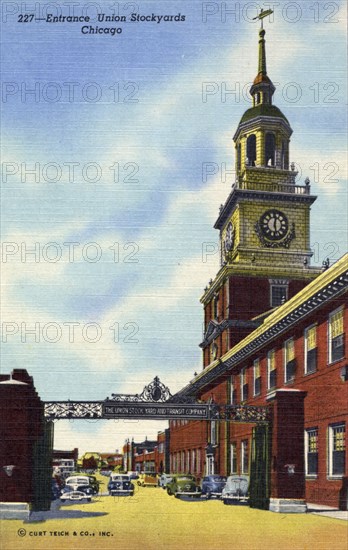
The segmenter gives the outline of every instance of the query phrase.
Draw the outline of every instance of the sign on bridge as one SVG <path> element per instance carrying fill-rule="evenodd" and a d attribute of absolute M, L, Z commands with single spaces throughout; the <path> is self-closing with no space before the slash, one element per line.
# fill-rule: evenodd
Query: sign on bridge
<path fill-rule="evenodd" d="M 255 423 L 261 423 L 268 422 L 270 418 L 270 411 L 268 407 L 262 406 L 229 405 L 212 403 L 203 403 L 196 400 L 194 396 L 184 397 L 172 396 L 168 388 L 161 383 L 157 376 L 153 381 L 143 389 L 142 394 L 112 394 L 111 398 L 107 397 L 104 401 L 75 401 L 45 402 L 45 417 L 50 420 L 67 419 L 141 419 L 174 420 L 178 419 L 193 420 L 222 420 L 230 422 Z"/>
<path fill-rule="evenodd" d="M 167 420 L 174 419 L 198 419 L 203 420 L 209 418 L 209 405 L 199 404 L 185 405 L 181 405 L 161 403 L 162 404 L 154 403 L 130 403 L 126 404 L 122 403 L 116 403 L 112 401 L 102 403 L 102 417 L 107 419 L 118 418 L 163 419 Z"/>

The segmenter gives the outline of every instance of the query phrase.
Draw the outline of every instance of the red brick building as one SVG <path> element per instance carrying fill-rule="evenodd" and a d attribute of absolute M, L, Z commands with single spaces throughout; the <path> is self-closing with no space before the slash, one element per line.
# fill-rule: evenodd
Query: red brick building
<path fill-rule="evenodd" d="M 343 508 L 347 508 L 347 486 L 348 474 L 345 437 L 348 414 L 348 366 L 346 357 L 348 314 L 347 308 L 348 254 L 309 285 L 300 293 L 271 313 L 258 328 L 235 346 L 219 360 L 214 362 L 191 381 L 190 385 L 181 391 L 179 395 L 195 392 L 196 397 L 205 401 L 212 400 L 217 403 L 251 405 L 272 405 L 280 396 L 288 398 L 290 408 L 282 420 L 282 425 L 273 431 L 272 450 L 272 474 L 275 478 L 287 464 L 293 464 L 296 471 L 305 476 L 305 498 L 307 502 L 318 503 Z M 251 425 L 238 423 L 171 421 L 171 468 L 173 472 L 190 472 L 201 476 L 207 473 L 218 473 L 226 475 L 249 472 L 251 443 Z M 303 428 L 299 437 L 295 437 L 291 427 L 298 399 L 303 399 Z M 214 453 L 207 457 L 207 447 L 210 442 Z"/>
<path fill-rule="evenodd" d="M 169 459 L 170 454 L 169 441 L 169 429 L 167 429 L 162 432 L 158 432 L 157 440 L 150 441 L 146 439 L 144 442 L 138 443 L 126 439 L 123 449 L 124 471 L 153 472 L 159 473 L 168 472 L 170 468 Z"/>

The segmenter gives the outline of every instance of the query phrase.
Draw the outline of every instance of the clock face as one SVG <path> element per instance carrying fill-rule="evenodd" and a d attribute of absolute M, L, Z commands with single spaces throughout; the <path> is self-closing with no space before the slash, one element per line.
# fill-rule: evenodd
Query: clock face
<path fill-rule="evenodd" d="M 288 220 L 285 214 L 278 210 L 273 209 L 267 211 L 261 216 L 260 221 L 260 226 L 262 233 L 267 240 L 274 241 L 278 241 L 282 239 L 286 236 L 288 232 L 289 226 Z"/>
<path fill-rule="evenodd" d="M 234 233 L 235 233 L 233 225 L 230 221 L 229 223 L 226 230 L 226 231 L 224 244 L 226 253 L 230 252 L 233 248 L 234 240 Z"/>

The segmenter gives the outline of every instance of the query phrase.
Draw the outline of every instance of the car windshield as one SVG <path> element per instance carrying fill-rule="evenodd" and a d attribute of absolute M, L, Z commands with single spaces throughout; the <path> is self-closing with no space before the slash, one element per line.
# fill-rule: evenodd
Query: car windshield
<path fill-rule="evenodd" d="M 193 479 L 192 477 L 188 476 L 181 476 L 177 477 L 177 480 L 180 481 L 192 481 Z"/>
<path fill-rule="evenodd" d="M 227 478 L 223 476 L 212 476 L 211 480 L 215 482 L 226 482 Z"/>
<path fill-rule="evenodd" d="M 70 477 L 72 478 L 67 478 L 66 483 L 67 485 L 72 484 L 85 485 L 89 485 L 89 479 L 86 477 Z"/>
<path fill-rule="evenodd" d="M 125 476 L 119 475 L 114 475 L 111 477 L 112 481 L 127 481 L 129 480 L 129 476 L 123 475 Z"/>

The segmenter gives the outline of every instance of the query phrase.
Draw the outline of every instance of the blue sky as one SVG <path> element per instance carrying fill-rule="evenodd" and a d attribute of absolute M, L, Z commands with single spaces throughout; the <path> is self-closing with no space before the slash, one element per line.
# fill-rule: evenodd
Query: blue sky
<path fill-rule="evenodd" d="M 235 16 L 223 13 L 224 2 L 138 2 L 138 14 L 185 15 L 185 22 L 97 23 L 92 20 L 91 25 L 123 27 L 121 35 L 81 35 L 82 23 L 17 23 L 18 13 L 11 15 L 14 3 L 4 3 L 2 30 L 3 99 L 2 104 L 2 234 L 7 256 L 2 279 L 2 318 L 14 331 L 2 345 L 2 371 L 9 372 L 14 368 L 26 368 L 33 377 L 42 400 L 75 399 L 102 399 L 114 392 L 136 393 L 157 374 L 175 392 L 201 369 L 202 310 L 199 299 L 207 282 L 218 271 L 217 232 L 212 228 L 220 205 L 229 194 L 234 175 L 222 176 L 222 165 L 231 170 L 234 164 L 233 134 L 243 113 L 249 106 L 245 91 L 257 72 L 258 25 L 251 18 L 256 15 L 254 2 L 225 2 L 237 11 Z M 315 264 L 319 265 L 328 255 L 334 260 L 347 251 L 347 176 L 345 160 L 346 2 L 314 3 L 300 2 L 279 1 L 273 20 L 266 23 L 268 73 L 277 87 L 273 102 L 285 113 L 293 129 L 290 158 L 300 168 L 299 184 L 308 176 L 318 199 L 312 208 L 311 233 Z M 125 436 L 152 437 L 165 424 L 152 422 L 76 422 L 56 424 L 56 446 L 77 446 L 82 450 L 121 448 Z M 118 4 L 120 14 L 128 10 L 126 3 L 97 2 L 106 15 Z M 220 169 L 214 176 L 201 177 L 204 162 Z M 37 179 L 24 172 L 38 165 Z M 38 336 L 22 334 L 36 324 Z M 37 255 L 20 256 L 36 245 Z M 87 4 L 81 3 L 75 13 L 80 16 Z M 213 252 L 202 259 L 202 246 Z M 38 2 L 42 16 L 47 4 Z M 37 97 L 24 91 L 37 88 Z M 202 90 L 210 91 L 204 100 Z"/>

